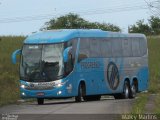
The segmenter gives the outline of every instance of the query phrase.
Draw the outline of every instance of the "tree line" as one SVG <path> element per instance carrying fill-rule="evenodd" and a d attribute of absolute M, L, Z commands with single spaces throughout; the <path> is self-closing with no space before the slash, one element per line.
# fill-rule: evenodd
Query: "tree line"
<path fill-rule="evenodd" d="M 57 17 L 59 18 L 54 18 L 44 24 L 44 28 L 43 26 L 40 30 L 44 30 L 59 29 L 101 29 L 107 31 L 113 31 L 120 32 L 122 31 L 120 27 L 116 25 L 109 23 L 108 23 L 90 22 L 84 19 L 77 14 L 70 13 L 68 14 L 63 16 Z M 149 20 L 148 18 L 148 23 L 145 23 L 144 20 L 139 20 L 134 24 L 129 26 L 128 28 L 128 32 L 131 33 L 142 33 L 146 35 L 160 35 L 160 18 L 155 16 L 151 16 Z"/>
<path fill-rule="evenodd" d="M 140 20 L 136 22 L 136 24 L 129 26 L 128 31 L 130 33 L 142 33 L 146 35 L 160 35 L 160 18 L 155 16 L 151 16 L 148 20 L 148 23 L 145 23 L 144 20 Z"/>

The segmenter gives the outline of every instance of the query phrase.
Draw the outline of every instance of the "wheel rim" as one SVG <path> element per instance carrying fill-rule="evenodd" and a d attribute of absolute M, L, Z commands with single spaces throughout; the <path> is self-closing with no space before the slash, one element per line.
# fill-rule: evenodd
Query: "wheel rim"
<path fill-rule="evenodd" d="M 132 89 L 131 87 L 132 93 L 132 97 L 135 97 L 136 95 L 136 89 L 135 85 L 132 85 Z"/>
<path fill-rule="evenodd" d="M 125 94 L 125 98 L 128 98 L 129 96 L 129 89 L 127 83 L 125 86 L 125 92 L 124 90 Z"/>

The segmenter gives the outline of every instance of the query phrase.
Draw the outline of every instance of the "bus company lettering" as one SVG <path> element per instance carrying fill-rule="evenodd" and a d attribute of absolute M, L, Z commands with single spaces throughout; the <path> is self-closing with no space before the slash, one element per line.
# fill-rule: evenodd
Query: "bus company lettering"
<path fill-rule="evenodd" d="M 97 62 L 82 62 L 81 64 L 81 68 L 84 69 L 95 68 L 99 68 L 100 66 L 101 65 Z"/>

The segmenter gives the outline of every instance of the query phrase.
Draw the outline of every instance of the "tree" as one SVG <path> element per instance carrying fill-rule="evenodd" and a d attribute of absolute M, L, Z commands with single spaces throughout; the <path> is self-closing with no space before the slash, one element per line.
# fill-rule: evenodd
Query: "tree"
<path fill-rule="evenodd" d="M 160 18 L 158 17 L 150 16 L 152 17 L 148 20 L 151 28 L 152 29 L 152 33 L 155 35 L 156 35 L 160 34 Z"/>
<path fill-rule="evenodd" d="M 58 29 L 99 29 L 111 31 L 121 31 L 121 30 L 118 26 L 108 23 L 109 24 L 105 23 L 101 23 L 103 24 L 96 22 L 91 22 L 87 21 L 79 16 L 79 15 L 71 13 L 68 14 L 63 16 L 60 16 L 60 17 L 56 19 L 55 18 L 51 19 L 48 23 L 47 21 L 42 29 L 41 27 L 41 30 L 45 30 Z"/>
<path fill-rule="evenodd" d="M 144 20 L 140 20 L 138 21 L 137 21 L 135 25 L 133 25 L 129 26 L 129 30 L 128 28 L 129 33 L 142 33 L 147 35 L 151 34 L 151 29 L 149 25 L 144 23 Z"/>
<path fill-rule="evenodd" d="M 160 18 L 159 17 L 151 16 L 149 20 L 148 18 L 148 24 L 143 22 L 145 21 L 144 20 L 140 20 L 136 22 L 136 24 L 129 26 L 128 32 L 129 31 L 131 33 L 142 33 L 148 35 L 159 35 L 160 33 Z"/>

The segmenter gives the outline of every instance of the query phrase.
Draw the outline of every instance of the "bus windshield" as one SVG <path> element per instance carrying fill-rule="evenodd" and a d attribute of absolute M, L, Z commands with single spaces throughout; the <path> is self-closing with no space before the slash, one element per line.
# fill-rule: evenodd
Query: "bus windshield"
<path fill-rule="evenodd" d="M 21 61 L 20 68 L 20 76 L 21 78 L 30 82 L 47 82 L 56 80 L 61 78 L 62 76 L 63 78 L 64 72 L 63 57 L 64 43 L 59 43 L 61 44 L 55 44 L 37 45 L 24 45 L 22 51 Z"/>

